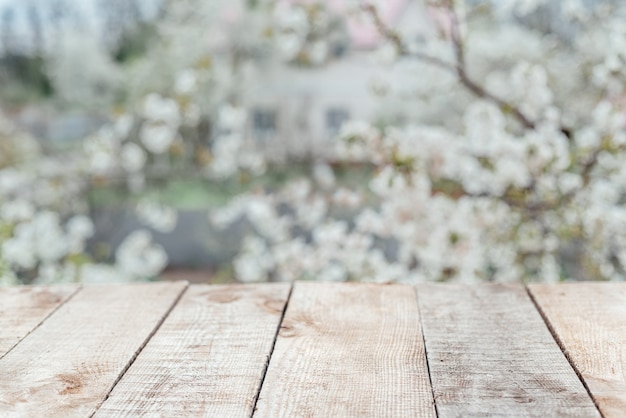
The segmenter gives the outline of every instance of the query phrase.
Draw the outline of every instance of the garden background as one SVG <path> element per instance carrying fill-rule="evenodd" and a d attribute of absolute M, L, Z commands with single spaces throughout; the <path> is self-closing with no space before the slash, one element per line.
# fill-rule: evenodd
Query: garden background
<path fill-rule="evenodd" d="M 178 278 L 217 282 L 281 281 L 298 279 L 375 282 L 624 280 L 626 261 L 626 122 L 626 4 L 616 0 L 382 0 L 376 1 L 314 0 L 0 0 L 0 284 L 127 281 Z"/>

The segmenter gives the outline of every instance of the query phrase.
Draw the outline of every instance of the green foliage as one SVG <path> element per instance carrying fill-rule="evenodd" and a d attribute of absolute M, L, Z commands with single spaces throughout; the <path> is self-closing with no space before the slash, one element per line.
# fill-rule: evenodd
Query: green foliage
<path fill-rule="evenodd" d="M 36 56 L 33 57 L 19 54 L 8 54 L 0 59 L 0 98 L 4 104 L 17 105 L 32 101 L 39 100 L 50 97 L 54 94 L 54 90 L 50 80 L 46 72 L 45 61 L 42 57 Z"/>
<path fill-rule="evenodd" d="M 127 30 L 122 34 L 119 44 L 112 54 L 116 62 L 121 63 L 126 63 L 131 62 L 145 55 L 151 44 L 157 35 L 157 29 L 154 23 L 141 23 L 138 27 Z"/>
<path fill-rule="evenodd" d="M 131 194 L 124 185 L 116 184 L 111 184 L 95 187 L 90 191 L 89 200 L 94 207 L 106 207 L 131 205 L 145 199 L 162 203 L 180 209 L 196 209 L 217 208 L 225 205 L 236 195 L 256 189 L 276 190 L 296 178 L 309 176 L 311 168 L 306 164 L 293 164 L 286 166 L 273 166 L 266 174 L 259 176 L 232 178 L 224 181 L 201 178 L 184 178 L 170 179 L 164 182 L 152 182 L 139 194 Z M 369 166 L 351 165 L 344 165 L 335 168 L 338 183 L 344 186 L 352 188 L 365 187 L 373 169 Z"/>

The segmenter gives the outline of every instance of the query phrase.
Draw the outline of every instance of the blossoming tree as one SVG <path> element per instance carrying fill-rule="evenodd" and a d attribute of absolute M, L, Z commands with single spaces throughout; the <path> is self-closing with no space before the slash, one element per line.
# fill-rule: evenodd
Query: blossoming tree
<path fill-rule="evenodd" d="M 136 71 L 140 78 L 160 58 L 168 75 L 136 94 L 136 108 L 86 140 L 82 151 L 65 163 L 62 173 L 46 171 L 45 165 L 15 155 L 11 164 L 0 161 L 2 269 L 5 281 L 31 274 L 41 281 L 116 275 L 128 279 L 155 276 L 166 264 L 165 255 L 145 231 L 134 232 L 116 252 L 116 267 L 95 266 L 81 255 L 92 228 L 87 218 L 70 216 L 85 209 L 66 197 L 80 193 L 86 181 L 119 177 L 133 190 L 140 190 L 152 172 L 167 177 L 179 158 L 210 178 L 224 178 L 238 173 L 261 174 L 268 166 L 263 151 L 246 137 L 246 85 L 262 79 L 263 69 L 277 60 L 298 65 L 323 65 L 333 58 L 328 52 L 342 31 L 358 26 L 374 32 L 375 57 L 406 72 L 408 82 L 396 87 L 390 79 L 378 92 L 400 92 L 407 105 L 400 109 L 406 123 L 352 121 L 343 125 L 333 159 L 314 164 L 311 178 L 296 179 L 280 190 L 258 190 L 238 197 L 211 218 L 223 227 L 245 216 L 254 226 L 233 266 L 236 278 L 241 281 L 301 279 L 395 281 L 443 280 L 554 281 L 566 278 L 622 279 L 626 265 L 626 211 L 622 205 L 626 186 L 624 113 L 625 5 L 615 1 L 588 2 L 573 0 L 556 3 L 539 0 L 440 0 L 423 2 L 424 25 L 396 27 L 385 12 L 386 2 L 252 1 L 227 10 L 219 22 L 250 29 L 209 44 L 193 43 L 189 55 L 181 56 L 190 38 L 199 38 L 203 21 L 189 26 L 190 2 L 172 2 L 170 20 L 163 22 L 163 36 L 171 40 L 165 50 L 149 57 Z M 171 208 L 148 204 L 138 206 L 138 215 L 156 230 L 167 231 L 175 227 L 176 213 Z M 369 166 L 372 176 L 351 187 L 338 183 L 333 167 Z M 64 187 L 55 195 L 62 201 L 21 198 L 39 182 L 53 180 Z M 223 12 L 206 5 L 207 20 Z"/>
<path fill-rule="evenodd" d="M 241 280 L 313 278 L 337 280 L 535 280 L 554 281 L 566 278 L 622 279 L 626 262 L 624 192 L 625 159 L 623 46 L 626 39 L 622 23 L 625 7 L 619 3 L 567 1 L 556 4 L 539 1 L 427 1 L 426 12 L 431 18 L 430 35 L 417 37 L 397 30 L 384 19 L 375 1 L 358 5 L 359 19 L 367 21 L 379 31 L 382 42 L 379 53 L 414 73 L 415 84 L 401 86 L 402 90 L 413 90 L 425 110 L 403 126 L 375 126 L 364 121 L 344 125 L 338 158 L 372 164 L 376 169 L 368 190 L 378 198 L 378 205 L 364 207 L 352 222 L 332 216 L 334 205 L 359 201 L 350 191 L 327 189 L 324 183 L 305 181 L 274 194 L 252 195 L 236 200 L 217 220 L 224 223 L 246 213 L 257 227 L 258 236 L 248 238 L 234 268 Z M 287 206 L 293 209 L 285 213 L 276 209 Z"/>

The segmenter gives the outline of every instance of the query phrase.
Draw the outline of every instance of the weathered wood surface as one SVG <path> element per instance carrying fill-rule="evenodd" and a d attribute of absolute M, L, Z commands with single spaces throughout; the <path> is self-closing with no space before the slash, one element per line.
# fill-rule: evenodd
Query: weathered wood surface
<path fill-rule="evenodd" d="M 530 292 L 549 323 L 564 351 L 585 382 L 604 417 L 626 417 L 626 285 L 622 283 L 578 283 L 558 285 L 529 285 Z"/>
<path fill-rule="evenodd" d="M 483 416 L 592 417 L 599 415 L 587 392 L 553 338 L 523 287 L 519 285 L 448 285 L 426 284 L 417 286 L 421 318 L 433 389 L 439 417 Z"/>
<path fill-rule="evenodd" d="M 67 285 L 51 287 L 35 286 L 29 286 L 9 288 L 0 288 L 0 359 L 15 346 L 78 290 L 78 286 Z"/>
<path fill-rule="evenodd" d="M 572 365 L 577 369 L 606 417 L 626 417 L 626 283 L 581 283 L 551 286 L 491 285 L 428 284 L 413 286 L 306 282 L 283 284 L 216 286 L 189 286 L 185 282 L 72 287 L 0 289 L 0 358 L 0 417 L 219 416 L 436 416 L 599 416 L 599 412 Z"/>
<path fill-rule="evenodd" d="M 117 385 L 95 416 L 100 417 L 150 415 L 154 416 L 183 417 L 209 416 L 218 417 L 250 417 L 271 352 L 290 289 L 289 284 L 215 286 L 201 285 L 190 287 Z"/>
<path fill-rule="evenodd" d="M 254 416 L 265 417 L 332 417 L 435 416 L 431 389 L 429 383 L 415 295 L 412 287 L 400 285 L 332 284 L 324 283 L 297 282 L 294 287 L 263 385 Z"/>
<path fill-rule="evenodd" d="M 4 357 L 0 361 L 0 416 L 45 417 L 88 417 L 95 411 L 146 341 L 164 318 L 185 288 L 187 283 L 158 283 L 118 286 L 89 286 L 82 289 Z"/>

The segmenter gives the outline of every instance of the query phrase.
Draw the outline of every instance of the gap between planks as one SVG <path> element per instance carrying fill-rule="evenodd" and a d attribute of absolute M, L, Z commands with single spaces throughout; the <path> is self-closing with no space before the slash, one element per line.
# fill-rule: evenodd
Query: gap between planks
<path fill-rule="evenodd" d="M 259 383 L 257 387 L 252 409 L 250 414 L 251 418 L 256 413 L 258 401 L 264 386 L 270 363 L 273 357 L 280 330 L 283 325 L 286 313 L 290 304 L 294 286 L 293 284 L 289 287 L 289 291 L 279 319 L 278 324 L 274 333 L 271 347 L 264 365 L 262 374 Z M 415 302 L 418 314 L 420 325 L 420 334 L 422 342 L 424 345 L 424 355 L 427 369 L 428 381 L 432 395 L 436 399 L 433 383 L 431 364 L 432 359 L 430 358 L 423 329 L 423 320 L 419 299 L 420 294 L 414 287 L 415 297 Z M 115 384 L 121 380 L 134 361 L 144 348 L 158 331 L 163 323 L 174 309 L 183 295 L 181 294 L 176 302 L 171 308 L 163 319 L 154 330 L 139 351 L 131 361 L 128 366 L 119 377 Z M 538 311 L 541 316 L 544 323 L 548 328 L 558 344 L 558 340 L 546 319 L 530 294 L 529 295 L 534 306 Z M 436 401 L 433 404 L 435 416 L 440 416 Z M 576 367 L 571 368 L 576 372 Z M 564 352 L 560 344 L 559 348 Z M 586 384 L 584 388 L 588 391 Z M 105 399 L 109 397 L 110 391 Z M 188 287 L 185 292 L 189 291 Z M 584 386 L 584 381 L 581 381 Z"/>
<path fill-rule="evenodd" d="M 583 376 L 565 347 L 557 332 L 555 330 L 546 314 L 539 304 L 528 285 L 525 285 L 525 289 L 534 306 L 540 315 L 546 326 L 552 335 L 555 341 L 565 356 L 571 367 L 574 371 L 591 399 L 602 418 L 605 418 L 596 399 L 593 395 L 588 385 Z"/>
<path fill-rule="evenodd" d="M 249 285 L 191 285 L 110 393 L 109 397 L 96 412 L 95 417 L 110 417 L 138 415 L 170 414 L 165 416 L 229 416 L 250 417 L 259 390 L 261 378 L 265 372 L 291 287 L 288 283 L 282 283 Z"/>
<path fill-rule="evenodd" d="M 280 317 L 275 330 L 268 355 L 263 367 L 262 374 L 258 385 L 255 391 L 252 407 L 249 416 L 252 418 L 256 411 L 258 399 L 266 377 L 268 368 L 273 354 L 277 338 L 293 291 L 293 283 L 290 283 L 285 302 L 281 312 Z M 120 375 L 106 396 L 91 417 L 96 416 L 118 384 L 125 376 L 131 368 L 135 361 L 141 354 L 169 317 L 181 300 L 185 294 L 190 292 L 195 285 L 189 285 L 176 301 L 163 319 L 153 331 L 142 346 L 131 360 L 126 368 Z M 237 285 L 242 287 L 247 285 Z"/>
<path fill-rule="evenodd" d="M 174 308 L 179 302 L 184 294 L 189 291 L 190 286 L 188 282 L 182 281 L 187 284 L 183 290 L 173 302 L 165 314 L 152 330 L 144 341 L 122 370 L 98 406 L 96 406 L 90 417 L 94 417 L 100 408 L 109 397 L 111 393 L 135 361 L 137 357 L 143 350 L 170 314 Z"/>
<path fill-rule="evenodd" d="M 66 291 L 62 285 L 51 290 L 41 286 L 23 286 L 21 287 L 10 288 L 2 289 L 6 292 L 15 292 L 26 293 L 29 298 L 41 298 L 46 299 L 57 297 L 61 299 L 56 305 L 47 310 L 43 308 L 38 309 L 44 310 L 43 315 L 37 315 L 30 324 L 25 321 L 17 326 L 19 335 L 16 336 L 17 340 L 10 347 L 2 349 L 2 344 L 0 340 L 0 360 L 8 354 L 14 349 L 29 335 L 40 327 L 44 322 L 82 290 L 81 286 L 68 287 Z M 2 332 L 12 328 L 4 323 Z M 30 310 L 38 308 L 38 306 L 34 305 L 30 306 L 25 307 Z M 27 316 L 29 313 L 20 313 L 20 315 Z M 5 338 L 9 338 L 11 336 L 6 334 Z M 64 295 L 64 291 L 69 292 Z M 22 329 L 19 331 L 20 325 Z"/>
<path fill-rule="evenodd" d="M 436 416 L 425 358 L 415 292 L 410 286 L 395 284 L 390 285 L 353 283 L 313 283 L 299 280 L 295 285 L 278 337 L 258 401 L 254 417 L 294 416 Z"/>
<path fill-rule="evenodd" d="M 626 334 L 623 329 L 626 318 L 626 284 L 617 282 L 581 282 L 557 285 L 543 284 L 530 284 L 529 289 L 547 319 L 573 366 L 584 380 L 600 412 L 606 417 L 623 417 L 626 410 Z"/>
<path fill-rule="evenodd" d="M 108 397 L 135 361 L 137 357 L 144 349 L 147 346 L 185 294 L 190 290 L 188 285 L 178 296 L 169 309 L 147 337 L 134 355 L 128 362 L 126 366 L 118 376 L 108 392 L 96 409 L 93 416 Z M 257 389 L 252 411 L 250 416 L 254 415 L 259 397 L 263 388 L 270 364 L 273 357 L 280 330 L 283 324 L 291 299 L 294 287 L 293 284 L 291 284 L 276 330 L 274 334 L 270 351 L 264 366 L 263 372 Z M 582 376 L 565 349 L 561 340 L 551 325 L 549 320 L 534 297 L 528 286 L 524 286 L 526 292 L 541 317 L 543 322 L 569 363 L 597 408 L 598 406 Z M 78 287 L 74 292 L 50 312 L 16 344 L 3 355 L 0 355 L 0 359 L 10 352 L 16 347 L 29 335 L 42 325 L 56 312 L 64 305 L 78 294 L 83 289 Z M 424 351 L 430 388 L 434 396 L 434 387 L 432 383 L 431 360 L 428 351 L 428 347 L 424 343 Z M 420 326 L 420 333 L 423 343 L 425 339 L 423 324 L 423 319 L 419 299 L 420 293 L 415 290 L 415 302 L 417 306 Z M 438 417 L 437 402 L 433 403 Z"/>
<path fill-rule="evenodd" d="M 276 344 L 281 327 L 285 317 L 286 312 L 290 302 L 294 286 L 293 281 L 290 285 L 289 290 L 284 307 L 282 311 L 280 319 L 276 328 L 273 341 L 272 346 L 265 364 L 262 376 L 256 392 L 256 396 L 255 396 L 252 410 L 250 416 L 252 418 L 256 412 L 258 400 L 266 378 L 270 362 L 275 350 Z"/>
<path fill-rule="evenodd" d="M 412 286 L 415 296 L 420 327 L 420 331 L 422 339 L 422 343 L 424 351 L 425 358 L 429 384 L 430 385 L 433 402 L 435 417 L 439 418 L 440 415 L 438 409 L 435 393 L 433 386 L 432 376 L 431 371 L 431 365 L 429 360 L 428 349 L 426 343 L 424 332 L 424 327 L 422 314 L 419 299 L 419 293 L 417 290 L 417 286 Z"/>
<path fill-rule="evenodd" d="M 442 417 L 476 415 L 540 416 L 553 415 L 599 416 L 599 411 L 568 361 L 522 286 L 508 285 L 454 285 L 422 284 L 417 286 L 427 362 L 438 415 Z"/>
<path fill-rule="evenodd" d="M 0 410 L 12 416 L 90 416 L 102 402 L 110 388 L 129 363 L 132 356 L 186 287 L 186 283 L 161 283 L 152 285 L 144 284 L 134 284 L 126 286 L 85 286 L 70 302 L 65 304 L 0 361 Z"/>

